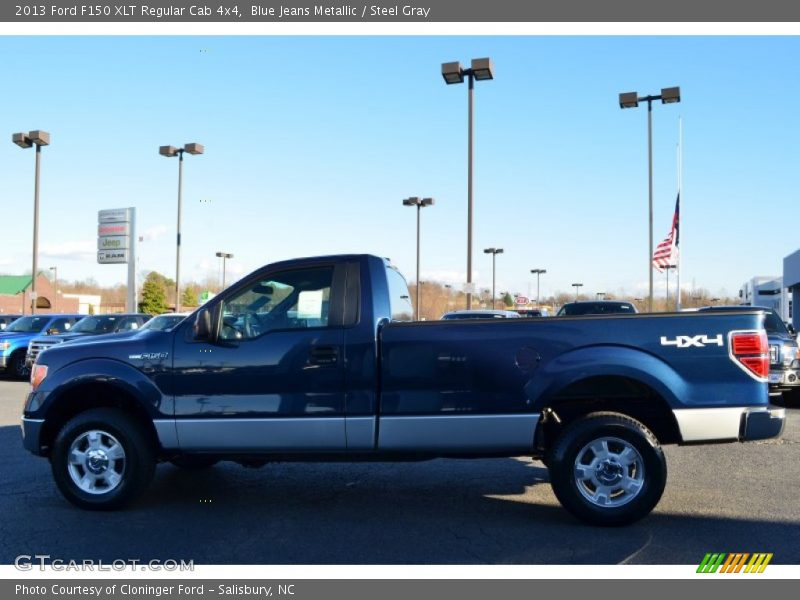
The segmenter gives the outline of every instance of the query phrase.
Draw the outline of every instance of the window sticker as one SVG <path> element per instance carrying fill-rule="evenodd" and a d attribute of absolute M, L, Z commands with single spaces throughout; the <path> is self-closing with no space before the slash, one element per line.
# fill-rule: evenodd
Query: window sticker
<path fill-rule="evenodd" d="M 297 319 L 322 319 L 323 290 L 314 290 L 312 291 L 302 291 L 299 295 L 297 309 Z"/>

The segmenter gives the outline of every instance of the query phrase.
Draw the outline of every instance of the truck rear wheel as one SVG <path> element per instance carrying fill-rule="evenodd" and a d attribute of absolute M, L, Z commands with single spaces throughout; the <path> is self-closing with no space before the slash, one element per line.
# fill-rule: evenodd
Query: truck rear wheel
<path fill-rule="evenodd" d="M 661 498 L 666 482 L 667 469 L 664 455 L 654 435 L 640 422 L 621 414 L 605 412 L 586 415 L 568 426 L 556 441 L 548 456 L 550 478 L 555 495 L 564 508 L 578 518 L 592 525 L 605 526 L 621 526 L 637 521 L 651 512 Z"/>
<path fill-rule="evenodd" d="M 141 424 L 121 410 L 109 408 L 98 408 L 81 413 L 69 420 L 59 432 L 54 443 L 51 459 L 51 467 L 57 486 L 66 499 L 80 508 L 95 510 L 112 510 L 127 504 L 142 492 L 153 476 L 155 464 L 154 449 Z"/>

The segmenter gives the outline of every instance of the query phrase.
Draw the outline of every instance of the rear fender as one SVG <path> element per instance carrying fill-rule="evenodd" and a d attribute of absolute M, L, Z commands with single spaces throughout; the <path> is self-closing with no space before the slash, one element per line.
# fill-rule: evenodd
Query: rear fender
<path fill-rule="evenodd" d="M 687 383 L 680 375 L 665 362 L 643 351 L 621 346 L 603 345 L 582 348 L 565 353 L 550 361 L 535 373 L 534 377 L 525 385 L 525 392 L 535 410 L 540 411 L 548 406 L 554 397 L 573 383 L 593 377 L 616 376 L 635 380 L 649 387 L 666 401 L 672 409 L 682 407 L 683 403 L 678 399 L 686 397 Z"/>

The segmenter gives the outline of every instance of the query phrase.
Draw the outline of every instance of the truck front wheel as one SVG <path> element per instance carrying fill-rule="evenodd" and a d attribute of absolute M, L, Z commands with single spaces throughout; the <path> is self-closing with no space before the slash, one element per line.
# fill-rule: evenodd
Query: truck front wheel
<path fill-rule="evenodd" d="M 621 526 L 637 521 L 651 512 L 661 498 L 666 482 L 667 467 L 664 455 L 654 435 L 639 421 L 618 413 L 593 413 L 579 419 L 567 427 L 556 441 L 548 456 L 550 479 L 555 494 L 562 506 L 578 518 L 592 525 L 607 526 Z"/>
<path fill-rule="evenodd" d="M 153 446 L 140 423 L 121 410 L 109 408 L 98 408 L 81 413 L 69 420 L 59 432 L 54 443 L 51 458 L 51 467 L 56 484 L 66 499 L 80 508 L 95 510 L 109 510 L 118 508 L 131 501 L 143 491 L 154 475 L 155 459 Z"/>

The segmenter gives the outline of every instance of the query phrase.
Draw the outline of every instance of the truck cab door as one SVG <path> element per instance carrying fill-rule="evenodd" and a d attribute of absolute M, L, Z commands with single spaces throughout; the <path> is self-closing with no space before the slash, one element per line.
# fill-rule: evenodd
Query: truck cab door
<path fill-rule="evenodd" d="M 214 320 L 212 340 L 195 341 L 191 322 L 184 326 L 175 339 L 173 382 L 177 436 L 181 449 L 232 452 L 293 452 L 336 451 L 345 449 L 344 329 L 341 322 L 344 287 L 344 265 L 322 263 L 259 273 L 229 289 L 209 307 Z"/>

